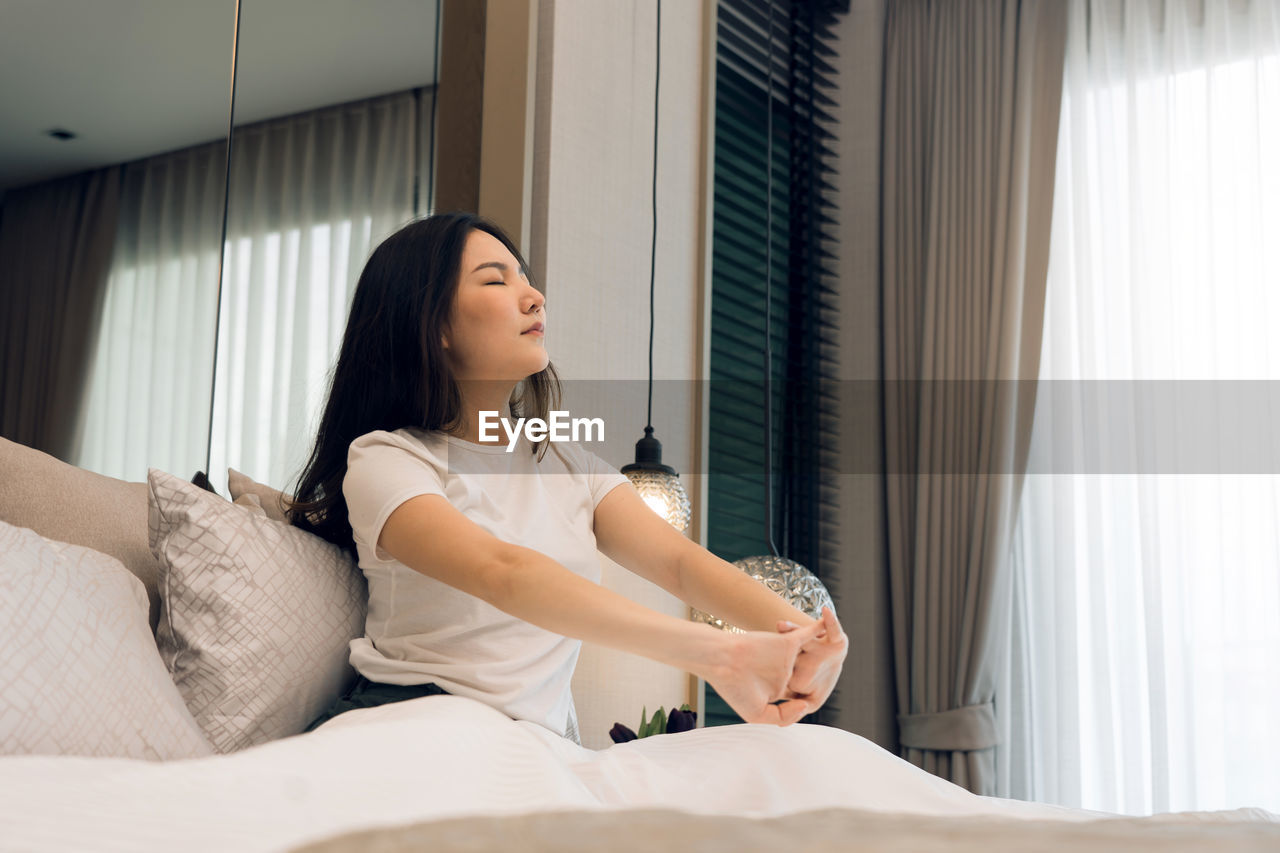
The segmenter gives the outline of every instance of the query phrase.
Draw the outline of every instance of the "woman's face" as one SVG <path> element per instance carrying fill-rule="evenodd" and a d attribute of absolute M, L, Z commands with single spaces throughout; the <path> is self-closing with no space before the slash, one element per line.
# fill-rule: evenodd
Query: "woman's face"
<path fill-rule="evenodd" d="M 514 255 L 496 238 L 484 231 L 472 230 L 464 246 L 455 301 L 444 335 L 443 343 L 455 376 L 459 380 L 497 380 L 517 382 L 544 369 L 550 360 L 544 345 L 543 329 L 546 321 L 543 295 L 530 284 Z"/>

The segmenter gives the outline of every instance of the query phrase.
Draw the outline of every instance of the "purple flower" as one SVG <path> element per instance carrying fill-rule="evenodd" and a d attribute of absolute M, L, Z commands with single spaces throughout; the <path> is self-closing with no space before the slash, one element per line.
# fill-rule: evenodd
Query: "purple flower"
<path fill-rule="evenodd" d="M 696 727 L 696 720 L 697 716 L 696 712 L 689 710 L 672 710 L 668 716 L 666 730 L 667 734 L 682 732 L 691 730 Z"/>
<path fill-rule="evenodd" d="M 628 742 L 637 739 L 636 733 L 621 723 L 615 723 L 609 733 L 612 740 L 617 744 Z"/>

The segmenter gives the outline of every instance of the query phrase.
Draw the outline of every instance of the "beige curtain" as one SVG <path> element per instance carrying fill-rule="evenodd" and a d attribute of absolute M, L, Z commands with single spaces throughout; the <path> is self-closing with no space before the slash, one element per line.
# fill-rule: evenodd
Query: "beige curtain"
<path fill-rule="evenodd" d="M 980 794 L 1003 794 L 1008 780 L 997 780 L 998 677 L 1009 648 L 1010 583 L 1009 548 L 1029 439 L 1042 329 L 1052 192 L 1066 27 L 1064 6 L 1056 0 L 1011 0 L 964 3 L 899 0 L 887 4 L 884 77 L 882 227 L 885 401 L 886 511 L 900 742 L 904 759 Z"/>
<path fill-rule="evenodd" d="M 0 216 L 0 370 L 0 436 L 67 460 L 78 439 L 82 395 L 102 305 L 115 236 L 120 190 L 120 169 L 107 168 L 8 192 Z"/>

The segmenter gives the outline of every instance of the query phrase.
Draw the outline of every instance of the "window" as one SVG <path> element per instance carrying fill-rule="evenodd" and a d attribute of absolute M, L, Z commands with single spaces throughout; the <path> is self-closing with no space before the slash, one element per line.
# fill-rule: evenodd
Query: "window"
<path fill-rule="evenodd" d="M 765 297 L 771 291 L 773 506 L 775 540 L 783 554 L 805 565 L 819 577 L 832 540 L 822 510 L 832 499 L 823 475 L 825 455 L 836 446 L 829 394 L 834 373 L 834 292 L 822 245 L 831 238 L 831 203 L 823 196 L 831 172 L 826 90 L 830 88 L 831 25 L 834 15 L 819 4 L 784 0 L 722 0 L 718 5 L 712 295 L 708 548 L 726 560 L 770 552 L 765 522 L 764 364 Z M 710 726 L 740 721 L 708 687 L 705 722 Z M 772 119 L 772 198 L 768 194 L 769 115 Z M 766 274 L 766 232 L 771 223 L 772 269 Z M 771 75 L 773 108 L 767 107 Z M 772 70 L 768 34 L 772 28 Z M 772 210 L 772 223 L 765 215 L 767 203 Z"/>

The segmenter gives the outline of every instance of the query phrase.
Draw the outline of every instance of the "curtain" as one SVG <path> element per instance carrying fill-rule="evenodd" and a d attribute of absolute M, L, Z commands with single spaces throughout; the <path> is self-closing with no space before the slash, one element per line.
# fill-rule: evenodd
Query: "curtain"
<path fill-rule="evenodd" d="M 219 252 L 226 143 L 214 143 L 125 165 L 115 246 L 83 407 L 85 426 L 72 463 L 107 475 L 135 481 L 145 479 L 148 466 L 189 476 L 203 466 L 207 439 Z"/>
<path fill-rule="evenodd" d="M 902 756 L 918 766 L 981 794 L 1003 793 L 1008 784 L 997 776 L 996 682 L 1009 640 L 1010 570 L 1007 556 L 1030 431 L 1035 382 L 1038 363 L 1066 17 L 1057 1 L 968 4 L 903 0 L 887 6 L 884 77 L 882 220 L 882 275 L 885 391 L 886 516 L 895 670 Z"/>
<path fill-rule="evenodd" d="M 0 222 L 0 332 L 3 336 L 3 367 L 0 371 L 0 435 L 63 459 L 71 457 L 79 436 L 81 395 L 86 382 L 98 319 L 102 309 L 120 200 L 120 169 L 108 168 L 7 192 Z"/>
<path fill-rule="evenodd" d="M 218 245 L 221 233 L 225 148 L 222 142 L 128 165 L 122 217 L 87 405 L 88 429 L 75 464 L 124 479 L 144 480 L 148 466 L 188 475 L 209 463 L 211 481 L 225 491 L 227 466 L 283 488 L 304 462 L 359 272 L 375 244 L 413 216 L 418 195 L 428 193 L 420 152 L 430 144 L 419 117 L 430 114 L 430 90 L 400 93 L 238 128 L 233 142 L 228 217 L 221 294 L 218 287 Z"/>
<path fill-rule="evenodd" d="M 1043 386 L 1033 428 L 1033 470 L 1024 490 L 1014 550 L 1018 653 L 1009 663 L 1016 701 L 1011 728 L 1014 796 L 1129 814 L 1258 806 L 1280 812 L 1276 755 L 1280 754 L 1280 691 L 1275 676 L 1280 649 L 1280 394 L 1280 347 L 1272 336 L 1280 305 L 1280 5 L 1274 2 L 1082 2 L 1071 4 L 1041 374 Z"/>
<path fill-rule="evenodd" d="M 274 121 L 238 131 L 235 136 L 211 446 L 210 476 L 215 484 L 223 483 L 228 465 L 277 488 L 286 488 L 305 462 L 327 391 L 328 372 L 336 358 L 356 281 L 367 257 L 378 243 L 413 217 L 419 160 L 419 113 L 430 111 L 430 93 L 407 92 Z"/>

